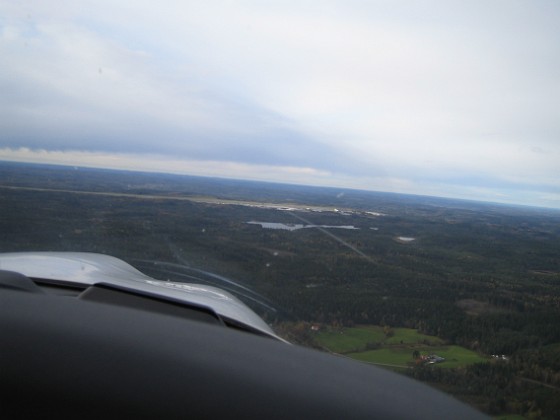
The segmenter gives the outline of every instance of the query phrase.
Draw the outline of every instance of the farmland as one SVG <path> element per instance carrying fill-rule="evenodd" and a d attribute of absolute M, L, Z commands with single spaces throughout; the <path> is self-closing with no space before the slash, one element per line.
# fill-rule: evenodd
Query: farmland
<path fill-rule="evenodd" d="M 391 328 L 369 325 L 361 325 L 356 327 L 346 328 L 326 328 L 316 333 L 314 337 L 319 346 L 332 352 L 345 355 L 350 358 L 399 370 L 405 369 L 421 363 L 421 356 L 436 354 L 446 360 L 436 364 L 443 368 L 452 368 L 464 366 L 475 363 L 487 361 L 487 359 L 470 350 L 457 345 L 446 345 L 444 341 L 437 337 L 419 333 L 417 330 L 406 328 Z"/>

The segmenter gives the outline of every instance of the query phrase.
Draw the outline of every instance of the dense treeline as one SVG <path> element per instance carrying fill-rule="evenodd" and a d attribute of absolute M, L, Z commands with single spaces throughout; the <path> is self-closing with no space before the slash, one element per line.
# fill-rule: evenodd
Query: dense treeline
<path fill-rule="evenodd" d="M 436 335 L 454 343 L 488 354 L 511 354 L 520 349 L 540 346 L 560 341 L 560 314 L 555 310 L 544 309 L 529 313 L 515 313 L 509 312 L 468 316 L 453 303 L 425 299 L 380 297 L 375 294 L 357 293 L 353 291 L 324 288 L 321 293 L 302 293 L 297 297 L 309 305 L 302 311 L 306 318 L 328 323 L 335 322 L 345 325 L 367 323 L 415 328 L 427 334 Z"/>
<path fill-rule="evenodd" d="M 511 413 L 523 415 L 529 418 L 557 418 L 560 410 L 559 390 L 525 378 L 519 375 L 520 371 L 514 363 L 497 361 L 495 362 L 477 364 L 458 369 L 439 369 L 428 366 L 418 367 L 408 371 L 408 374 L 415 378 L 432 384 L 464 400 L 477 406 L 482 410 L 493 415 L 498 415 L 504 413 Z"/>

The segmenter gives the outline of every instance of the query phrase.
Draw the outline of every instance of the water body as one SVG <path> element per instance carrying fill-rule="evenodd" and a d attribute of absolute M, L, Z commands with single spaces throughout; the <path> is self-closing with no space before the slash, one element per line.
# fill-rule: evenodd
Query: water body
<path fill-rule="evenodd" d="M 266 222 L 250 221 L 246 224 L 254 224 L 259 225 L 263 228 L 268 229 L 276 229 L 293 231 L 301 229 L 314 228 L 336 229 L 355 230 L 359 230 L 355 226 L 349 225 L 342 225 L 338 226 L 326 225 L 300 224 L 290 224 L 271 222 Z"/>

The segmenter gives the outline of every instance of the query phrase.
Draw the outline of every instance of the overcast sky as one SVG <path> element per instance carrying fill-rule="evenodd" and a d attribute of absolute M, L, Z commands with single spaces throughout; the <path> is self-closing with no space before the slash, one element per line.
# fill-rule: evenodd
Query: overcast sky
<path fill-rule="evenodd" d="M 536 205 L 560 208 L 560 1 L 480 1 L 209 1 L 36 1 L 0 1 L 0 159 L 160 171 L 388 191 Z"/>

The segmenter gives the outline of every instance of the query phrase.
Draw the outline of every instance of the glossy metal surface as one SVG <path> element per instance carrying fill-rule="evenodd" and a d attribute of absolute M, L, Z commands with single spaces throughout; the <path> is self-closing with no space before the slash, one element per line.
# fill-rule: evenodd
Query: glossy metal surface
<path fill-rule="evenodd" d="M 117 258 L 106 255 L 91 253 L 69 252 L 24 252 L 0 254 L 0 269 L 18 272 L 30 278 L 53 280 L 76 283 L 84 285 L 107 284 L 147 295 L 155 296 L 177 302 L 182 302 L 210 308 L 219 316 L 236 321 L 273 337 L 278 338 L 264 321 L 242 302 L 229 293 L 218 288 L 199 284 L 183 283 L 157 280 L 145 275 L 127 263 Z"/>

